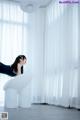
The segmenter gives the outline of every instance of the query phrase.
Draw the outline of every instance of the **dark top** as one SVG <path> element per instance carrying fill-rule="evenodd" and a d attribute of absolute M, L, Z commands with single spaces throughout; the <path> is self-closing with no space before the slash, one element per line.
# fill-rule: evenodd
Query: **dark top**
<path fill-rule="evenodd" d="M 17 75 L 13 70 L 10 65 L 6 65 L 0 62 L 0 73 L 8 75 L 12 77 L 16 76 Z"/>

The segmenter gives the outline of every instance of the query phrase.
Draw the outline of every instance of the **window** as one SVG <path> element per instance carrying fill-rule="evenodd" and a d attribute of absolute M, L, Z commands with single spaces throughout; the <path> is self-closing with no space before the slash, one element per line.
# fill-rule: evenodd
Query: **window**
<path fill-rule="evenodd" d="M 6 64 L 12 64 L 16 56 L 20 54 L 26 54 L 26 49 L 25 49 L 27 45 L 28 33 L 28 14 L 23 12 L 17 4 L 16 4 L 1 2 L 0 5 L 0 61 Z M 5 83 L 9 78 L 4 75 L 5 76 L 1 75 L 0 76 L 0 106 L 4 104 L 4 94 L 3 87 Z"/>

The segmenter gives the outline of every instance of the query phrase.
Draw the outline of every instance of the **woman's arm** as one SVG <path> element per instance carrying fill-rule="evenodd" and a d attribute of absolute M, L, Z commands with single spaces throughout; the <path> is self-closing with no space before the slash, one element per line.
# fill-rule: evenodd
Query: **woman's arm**
<path fill-rule="evenodd" d="M 21 73 L 21 69 L 22 65 L 18 63 L 17 68 L 17 75 L 20 75 Z"/>

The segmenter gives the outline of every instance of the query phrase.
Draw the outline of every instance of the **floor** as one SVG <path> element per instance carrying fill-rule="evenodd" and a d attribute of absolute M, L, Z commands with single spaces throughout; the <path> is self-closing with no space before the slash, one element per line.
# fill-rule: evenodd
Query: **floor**
<path fill-rule="evenodd" d="M 1 107 L 0 108 L 0 112 L 8 112 L 8 120 L 80 120 L 80 111 L 79 111 L 75 109 L 70 109 L 59 107 L 48 105 L 41 105 L 37 104 L 36 106 L 35 104 L 30 107 L 32 108 L 22 108 L 12 109 L 8 109 Z"/>

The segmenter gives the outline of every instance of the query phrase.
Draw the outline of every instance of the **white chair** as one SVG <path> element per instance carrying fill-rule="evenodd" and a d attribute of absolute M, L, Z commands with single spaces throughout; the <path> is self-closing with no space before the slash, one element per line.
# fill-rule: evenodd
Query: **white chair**
<path fill-rule="evenodd" d="M 20 75 L 16 77 L 15 77 L 7 82 L 4 87 L 5 93 L 5 107 L 10 108 L 25 107 L 26 108 L 31 106 L 31 76 L 27 75 Z"/>
<path fill-rule="evenodd" d="M 26 108 L 31 107 L 31 84 L 29 84 L 29 85 L 24 88 L 23 89 L 21 93 L 20 91 L 19 98 L 18 96 L 19 100 L 18 103 L 19 107 Z"/>
<path fill-rule="evenodd" d="M 8 108 L 17 108 L 18 106 L 18 97 L 17 90 L 12 88 L 9 88 L 5 90 L 5 107 Z"/>

